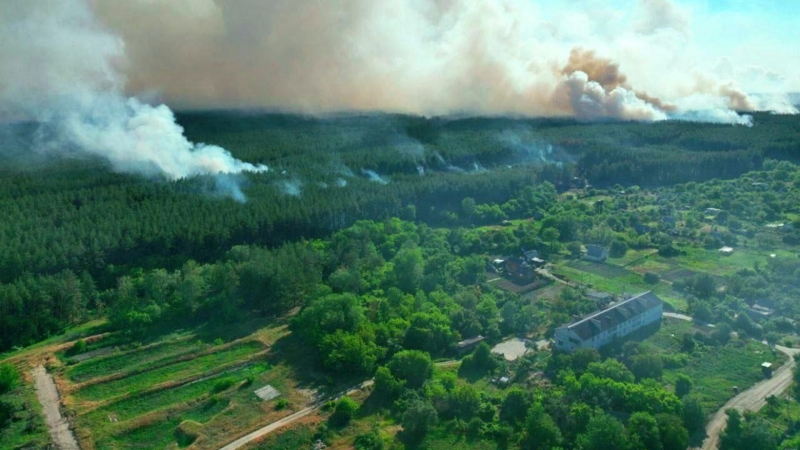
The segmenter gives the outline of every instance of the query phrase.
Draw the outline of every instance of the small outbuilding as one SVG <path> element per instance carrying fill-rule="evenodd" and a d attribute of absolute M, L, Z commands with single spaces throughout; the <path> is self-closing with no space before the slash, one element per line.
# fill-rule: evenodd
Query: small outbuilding
<path fill-rule="evenodd" d="M 771 378 L 772 376 L 772 363 L 768 362 L 765 362 L 761 364 L 761 366 L 762 372 L 765 378 Z"/>
<path fill-rule="evenodd" d="M 599 262 L 605 262 L 608 258 L 609 254 L 608 249 L 601 246 L 595 245 L 586 245 L 587 252 L 583 259 L 588 261 Z"/>
<path fill-rule="evenodd" d="M 727 246 L 719 249 L 719 253 L 723 256 L 730 256 L 734 253 L 734 249 L 731 247 L 727 247 Z"/>

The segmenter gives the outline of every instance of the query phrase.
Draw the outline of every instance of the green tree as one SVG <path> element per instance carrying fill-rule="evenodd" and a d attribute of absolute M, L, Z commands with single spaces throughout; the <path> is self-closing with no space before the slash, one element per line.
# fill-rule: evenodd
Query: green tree
<path fill-rule="evenodd" d="M 692 379 L 684 374 L 678 374 L 675 383 L 675 393 L 678 397 L 683 398 L 691 392 L 693 385 Z"/>
<path fill-rule="evenodd" d="M 619 239 L 615 239 L 611 244 L 609 252 L 609 255 L 614 258 L 619 258 L 623 257 L 627 253 L 628 249 L 627 243 Z"/>
<path fill-rule="evenodd" d="M 511 388 L 508 392 L 501 406 L 499 416 L 500 420 L 515 425 L 521 424 L 532 402 L 530 394 L 519 388 Z"/>
<path fill-rule="evenodd" d="M 683 425 L 681 418 L 670 414 L 658 414 L 656 417 L 663 447 L 663 450 L 684 450 L 688 447 L 689 437 L 688 432 Z"/>
<path fill-rule="evenodd" d="M 431 378 L 433 371 L 433 364 L 429 354 L 425 352 L 416 350 L 405 350 L 394 355 L 388 363 L 388 367 L 394 377 L 399 380 L 405 382 L 408 387 L 416 389 L 422 386 L 424 382 Z"/>
<path fill-rule="evenodd" d="M 532 406 L 528 412 L 525 423 L 524 432 L 525 432 L 522 447 L 527 450 L 548 450 L 553 449 L 559 446 L 562 440 L 561 432 L 552 418 L 544 409 L 542 405 L 537 403 Z"/>
<path fill-rule="evenodd" d="M 732 408 L 726 409 L 727 421 L 725 429 L 720 437 L 720 450 L 745 450 L 742 444 L 744 433 L 744 426 L 741 414 L 738 410 Z"/>
<path fill-rule="evenodd" d="M 394 279 L 398 288 L 407 293 L 414 293 L 418 288 L 422 280 L 424 272 L 424 261 L 421 248 L 415 246 L 403 247 L 392 259 L 391 262 L 393 264 L 392 279 Z"/>
<path fill-rule="evenodd" d="M 616 419 L 604 413 L 600 413 L 592 417 L 588 423 L 586 432 L 578 436 L 578 447 L 582 450 L 627 450 L 629 449 L 623 425 Z"/>
<path fill-rule="evenodd" d="M 627 431 L 629 438 L 629 443 L 632 449 L 637 448 L 648 450 L 662 450 L 663 447 L 659 430 L 658 424 L 655 417 L 648 413 L 644 412 L 637 412 L 632 415 L 628 422 Z"/>
<path fill-rule="evenodd" d="M 438 422 L 438 416 L 436 410 L 429 401 L 422 399 L 415 399 L 408 407 L 402 416 L 401 423 L 403 430 L 403 435 L 408 441 L 413 443 L 420 442 L 431 428 Z"/>
<path fill-rule="evenodd" d="M 706 414 L 699 399 L 694 395 L 690 395 L 683 398 L 683 402 L 684 406 L 682 416 L 684 426 L 691 435 L 702 432 L 705 428 L 706 418 Z"/>
<path fill-rule="evenodd" d="M 660 281 L 660 276 L 656 273 L 650 272 L 646 272 L 644 275 L 644 279 L 645 283 L 653 285 L 658 284 Z"/>
<path fill-rule="evenodd" d="M 323 358 L 323 363 L 326 368 L 335 372 L 351 374 L 371 374 L 375 367 L 378 357 L 378 349 L 374 342 L 365 341 L 361 335 L 348 333 L 338 329 L 334 334 L 326 335 L 320 344 L 320 352 Z"/>
<path fill-rule="evenodd" d="M 637 380 L 640 380 L 648 378 L 657 379 L 655 380 L 661 379 L 663 371 L 663 363 L 661 357 L 657 354 L 648 353 L 646 354 L 641 354 L 634 357 L 631 367 L 631 370 Z"/>
<path fill-rule="evenodd" d="M 359 410 L 359 404 L 349 397 L 346 396 L 337 402 L 335 409 L 329 420 L 331 424 L 336 427 L 343 427 L 349 424 L 352 419 L 356 416 Z"/>

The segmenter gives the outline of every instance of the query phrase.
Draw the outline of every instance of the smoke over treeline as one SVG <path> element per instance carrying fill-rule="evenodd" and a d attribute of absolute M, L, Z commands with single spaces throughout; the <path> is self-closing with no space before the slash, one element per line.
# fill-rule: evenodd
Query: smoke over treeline
<path fill-rule="evenodd" d="M 154 106 L 124 95 L 126 80 L 119 69 L 126 62 L 125 43 L 96 20 L 94 12 L 84 0 L 0 1 L 0 115 L 35 121 L 39 124 L 37 150 L 48 152 L 77 151 L 99 156 L 107 160 L 114 170 L 173 180 L 205 174 L 217 175 L 215 190 L 239 200 L 245 200 L 234 178 L 220 176 L 245 171 L 266 171 L 266 166 L 258 166 L 237 160 L 227 151 L 216 146 L 191 143 L 186 139 L 171 110 L 166 105 Z"/>
<path fill-rule="evenodd" d="M 350 110 L 373 110 L 435 115 L 458 113 L 537 116 L 574 116 L 585 119 L 610 118 L 650 121 L 675 118 L 746 124 L 747 120 L 734 111 L 761 110 L 795 112 L 783 96 L 759 97 L 748 95 L 736 81 L 719 76 L 688 56 L 694 43 L 690 33 L 691 14 L 671 0 L 548 2 L 525 0 L 277 0 L 130 0 L 93 0 L 98 17 L 124 39 L 128 47 L 130 87 L 133 92 L 156 92 L 166 100 L 185 107 L 262 107 L 310 113 Z"/>
<path fill-rule="evenodd" d="M 309 113 L 344 111 L 386 111 L 430 115 L 464 114 L 540 116 L 572 116 L 584 120 L 613 119 L 644 121 L 684 119 L 749 125 L 750 121 L 741 111 L 766 110 L 792 114 L 797 112 L 780 92 L 780 75 L 763 68 L 741 68 L 722 58 L 724 73 L 761 73 L 774 84 L 763 88 L 772 95 L 750 95 L 736 80 L 718 75 L 692 56 L 691 13 L 671 0 L 624 1 L 621 7 L 609 0 L 554 2 L 523 0 L 131 0 L 0 0 L 0 118 L 34 119 L 44 127 L 39 148 L 73 148 L 106 158 L 116 170 L 176 179 L 198 175 L 263 171 L 268 168 L 239 161 L 222 148 L 188 142 L 169 108 L 161 102 L 184 108 L 263 108 Z M 231 195 L 242 198 L 234 181 L 222 180 L 218 186 L 233 186 Z"/>

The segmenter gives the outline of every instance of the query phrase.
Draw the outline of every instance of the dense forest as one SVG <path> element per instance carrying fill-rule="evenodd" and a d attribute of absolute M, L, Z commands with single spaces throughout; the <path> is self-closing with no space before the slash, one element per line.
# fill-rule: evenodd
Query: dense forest
<path fill-rule="evenodd" d="M 180 116 L 191 139 L 222 145 L 244 160 L 269 165 L 270 172 L 232 177 L 201 177 L 170 182 L 114 173 L 101 161 L 72 154 L 25 154 L 19 145 L 4 149 L 8 162 L 0 171 L 0 352 L 32 344 L 92 318 L 108 318 L 107 329 L 137 345 L 179 328 L 285 318 L 293 339 L 309 354 L 316 368 L 331 377 L 375 377 L 371 401 L 403 428 L 398 440 L 413 449 L 428 433 L 442 430 L 511 448 L 682 449 L 704 428 L 707 398 L 692 393 L 692 381 L 685 377 L 666 383 L 662 371 L 687 367 L 696 348 L 706 352 L 741 351 L 749 338 L 775 343 L 795 333 L 800 291 L 800 170 L 796 137 L 800 119 L 757 113 L 753 128 L 673 122 L 580 124 L 570 120 L 450 119 L 379 115 L 318 118 L 279 115 L 198 113 Z M 459 341 L 480 336 L 492 344 L 516 334 L 551 338 L 556 327 L 597 309 L 582 283 L 568 283 L 555 298 L 539 302 L 487 281 L 489 260 L 531 249 L 561 270 L 577 263 L 590 243 L 608 248 L 613 259 L 638 254 L 646 271 L 616 267 L 636 282 L 674 295 L 683 312 L 714 327 L 714 332 L 687 334 L 674 354 L 657 355 L 635 342 L 568 354 L 536 352 L 514 364 L 512 384 L 543 376 L 547 380 L 533 389 L 514 388 L 490 395 L 461 379 L 474 381 L 509 372 L 484 342 L 462 359 L 457 374 L 435 372 L 433 360 L 456 358 Z M 722 246 L 777 253 L 730 271 L 688 270 L 676 261 L 699 266 Z M 745 416 L 738 436 L 726 436 L 723 450 L 737 449 L 759 435 L 761 418 Z M 329 425 L 335 430 L 352 420 L 358 405 L 344 399 L 334 405 Z M 766 304 L 779 316 L 757 323 L 746 312 L 757 303 Z M 247 197 L 245 202 L 220 194 L 220 183 L 238 183 Z M 357 448 L 378 448 L 379 431 L 359 435 Z M 19 143 L 35 142 L 35 132 L 17 127 Z M 662 281 L 674 267 L 680 275 Z"/>

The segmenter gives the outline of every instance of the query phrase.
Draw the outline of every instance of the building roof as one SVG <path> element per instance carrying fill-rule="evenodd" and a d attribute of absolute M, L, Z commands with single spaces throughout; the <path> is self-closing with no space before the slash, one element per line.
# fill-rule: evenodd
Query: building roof
<path fill-rule="evenodd" d="M 589 245 L 585 248 L 587 248 L 587 254 L 592 257 L 602 257 L 605 251 L 605 248 L 597 245 Z"/>
<path fill-rule="evenodd" d="M 735 250 L 731 247 L 727 247 L 727 246 L 719 249 L 719 252 L 724 253 L 731 253 Z"/>
<path fill-rule="evenodd" d="M 526 260 L 531 261 L 539 258 L 539 252 L 536 250 L 525 250 L 523 247 L 522 252 Z"/>
<path fill-rule="evenodd" d="M 662 300 L 651 292 L 645 292 L 615 305 L 605 310 L 595 313 L 563 327 L 574 332 L 584 341 L 615 327 L 620 324 L 632 318 L 663 304 Z"/>
<path fill-rule="evenodd" d="M 485 340 L 485 337 L 478 335 L 478 336 L 458 342 L 457 344 L 457 348 L 465 348 Z"/>
<path fill-rule="evenodd" d="M 600 300 L 607 300 L 611 298 L 613 296 L 609 293 L 595 291 L 589 290 L 586 295 L 588 297 Z"/>

